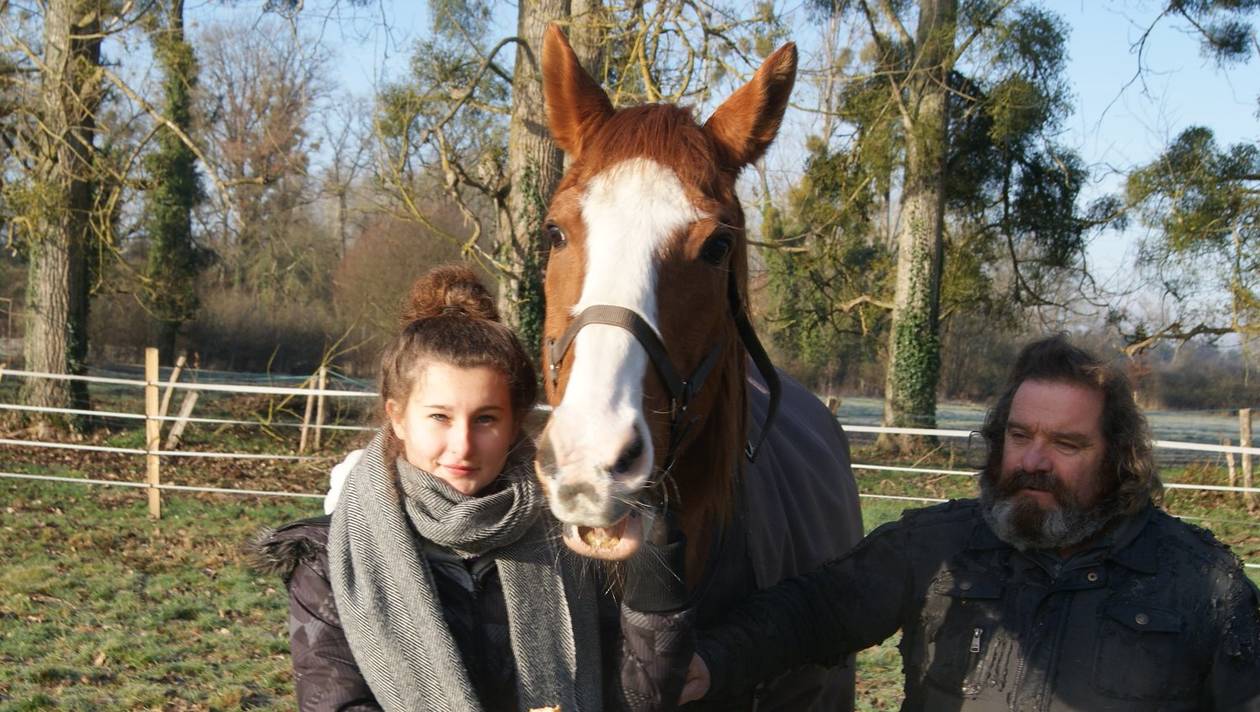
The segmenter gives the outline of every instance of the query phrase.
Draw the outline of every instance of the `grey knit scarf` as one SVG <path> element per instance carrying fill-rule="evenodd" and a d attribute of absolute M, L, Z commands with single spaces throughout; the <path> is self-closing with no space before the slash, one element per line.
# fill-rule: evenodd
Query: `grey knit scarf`
<path fill-rule="evenodd" d="M 507 606 L 511 646 L 516 660 L 518 700 L 523 709 L 557 705 L 565 712 L 595 712 L 602 706 L 599 630 L 596 592 L 548 533 L 541 495 L 526 456 L 508 460 L 501 487 L 482 497 L 467 497 L 401 459 L 386 464 L 384 433 L 378 433 L 350 474 L 332 519 L 328 545 L 329 571 L 337 608 L 356 663 L 384 710 L 472 712 L 482 710 L 454 639 L 445 622 L 430 566 L 422 553 L 424 539 L 465 554 L 495 557 Z"/>

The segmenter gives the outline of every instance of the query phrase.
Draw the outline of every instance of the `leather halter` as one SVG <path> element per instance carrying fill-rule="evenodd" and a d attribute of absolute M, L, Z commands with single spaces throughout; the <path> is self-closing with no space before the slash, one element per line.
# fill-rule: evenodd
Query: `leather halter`
<path fill-rule="evenodd" d="M 547 360 L 547 371 L 553 390 L 558 386 L 560 366 L 579 331 L 589 324 L 601 324 L 621 328 L 629 332 L 643 347 L 670 395 L 670 436 L 664 464 L 665 471 L 672 469 L 679 448 L 686 434 L 697 419 L 686 420 L 688 408 L 700 390 L 722 351 L 722 344 L 714 345 L 686 379 L 680 377 L 659 334 L 640 314 L 628 308 L 615 305 L 598 304 L 587 307 L 570 322 L 559 340 L 549 340 L 545 353 Z M 754 461 L 776 417 L 781 390 L 781 384 L 773 365 L 748 320 L 732 269 L 729 273 L 727 294 L 732 318 L 741 341 L 766 382 L 770 395 L 766 421 L 762 424 L 755 446 L 751 440 L 746 445 L 745 454 L 749 461 Z"/>

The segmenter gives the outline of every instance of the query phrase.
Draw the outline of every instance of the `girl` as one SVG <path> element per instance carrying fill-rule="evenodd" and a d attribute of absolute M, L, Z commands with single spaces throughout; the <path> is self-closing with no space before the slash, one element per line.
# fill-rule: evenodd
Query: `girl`
<path fill-rule="evenodd" d="M 523 710 L 541 708 L 576 712 L 605 709 L 666 709 L 677 699 L 693 645 L 682 580 L 682 541 L 659 540 L 628 566 L 620 617 L 595 566 L 573 559 L 558 541 L 532 470 L 533 447 L 521 427 L 536 398 L 536 374 L 518 339 L 498 319 L 493 299 L 466 267 L 443 267 L 429 273 L 414 285 L 400 333 L 381 358 L 380 394 L 387 422 L 351 469 L 332 516 L 297 522 L 261 538 L 257 551 L 285 580 L 290 594 L 290 634 L 297 696 L 301 710 Z"/>

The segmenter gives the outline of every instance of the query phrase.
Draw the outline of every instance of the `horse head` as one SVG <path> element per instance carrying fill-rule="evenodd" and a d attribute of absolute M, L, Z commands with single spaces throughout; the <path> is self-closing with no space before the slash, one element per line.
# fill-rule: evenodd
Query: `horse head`
<path fill-rule="evenodd" d="M 745 432 L 744 357 L 735 317 L 743 318 L 747 276 L 747 240 L 735 182 L 741 169 L 761 156 L 776 135 L 795 79 L 797 57 L 794 44 L 785 45 L 767 58 L 751 80 L 720 105 L 703 125 L 686 109 L 662 103 L 614 110 L 608 96 L 583 70 L 562 32 L 553 25 L 545 35 L 542 57 L 545 108 L 552 136 L 570 158 L 569 167 L 550 202 L 543 230 L 551 248 L 545 277 L 544 382 L 553 411 L 541 436 L 536 465 L 553 514 L 565 525 L 565 544 L 583 556 L 613 560 L 629 557 L 641 543 L 646 504 L 682 499 L 683 524 L 693 551 L 705 541 L 698 533 L 730 508 L 733 471 L 741 454 Z"/>

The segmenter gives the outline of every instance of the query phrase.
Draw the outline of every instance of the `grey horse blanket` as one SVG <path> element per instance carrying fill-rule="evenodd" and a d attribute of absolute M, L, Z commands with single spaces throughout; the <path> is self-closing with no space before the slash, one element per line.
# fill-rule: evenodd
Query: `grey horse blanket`
<path fill-rule="evenodd" d="M 864 535 L 856 482 L 853 477 L 847 437 L 832 415 L 813 393 L 780 371 L 783 392 L 777 417 L 754 463 L 745 462 L 741 493 L 748 558 L 758 589 L 771 586 L 779 581 L 809 571 L 853 548 Z M 853 667 L 851 658 L 848 667 L 827 669 L 810 666 L 793 671 L 769 683 L 758 697 L 757 711 L 846 710 L 853 709 Z M 769 394 L 761 376 L 751 364 L 748 370 L 749 433 L 754 442 L 768 410 Z M 813 703 L 806 707 L 802 701 L 813 697 Z"/>

